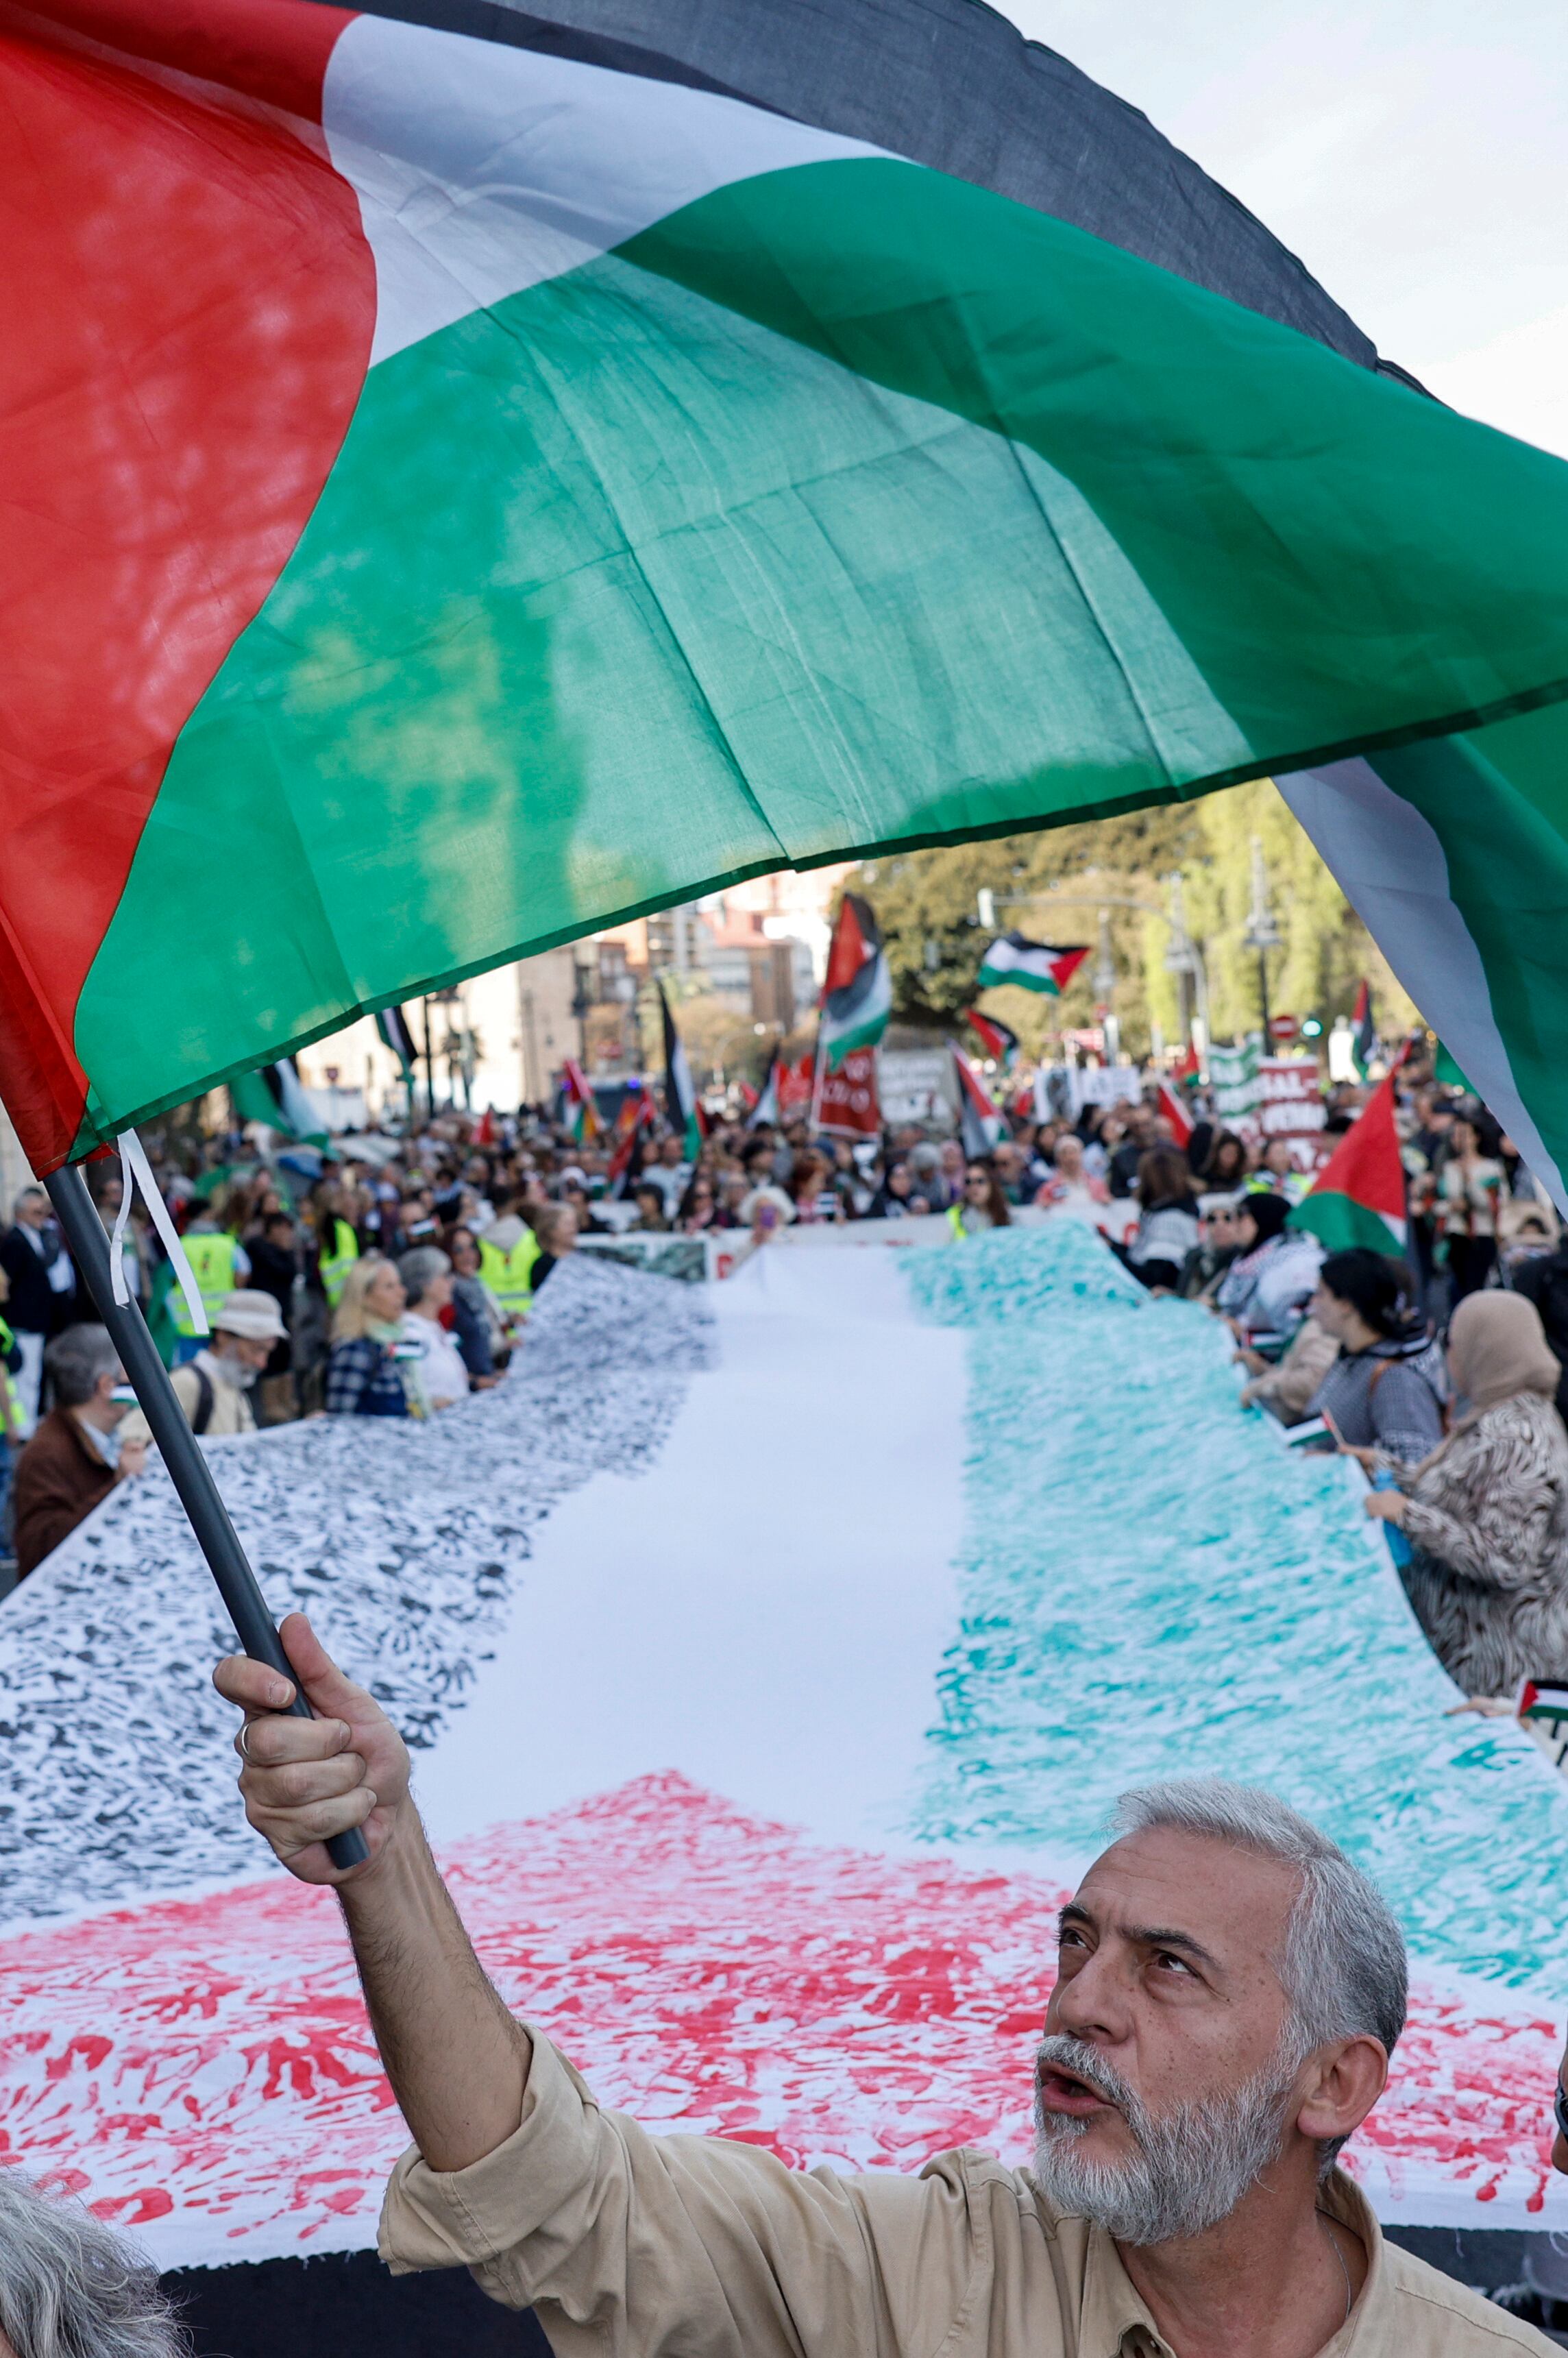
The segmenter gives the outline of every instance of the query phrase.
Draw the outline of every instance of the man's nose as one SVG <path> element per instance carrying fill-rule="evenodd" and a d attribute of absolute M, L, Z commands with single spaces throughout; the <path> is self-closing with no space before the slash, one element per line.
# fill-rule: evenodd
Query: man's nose
<path fill-rule="evenodd" d="M 1070 1977 L 1059 1980 L 1047 2010 L 1047 2028 L 1074 2035 L 1090 2044 L 1098 2040 L 1119 2042 L 1129 2035 L 1130 2023 L 1130 1991 L 1112 1960 L 1103 1949 L 1087 1958 Z"/>

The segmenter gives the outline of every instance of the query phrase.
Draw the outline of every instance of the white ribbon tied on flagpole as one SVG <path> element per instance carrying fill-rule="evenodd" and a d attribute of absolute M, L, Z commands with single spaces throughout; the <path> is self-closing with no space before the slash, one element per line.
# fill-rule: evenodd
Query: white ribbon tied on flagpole
<path fill-rule="evenodd" d="M 124 1268 L 124 1241 L 135 1189 L 139 1188 L 187 1303 L 196 1334 L 206 1335 L 211 1332 L 200 1293 L 137 1133 L 133 1129 L 120 1135 L 117 1141 L 121 1159 L 122 1197 L 111 1238 L 112 1288 L 115 1304 L 127 1307 L 131 1297 Z"/>

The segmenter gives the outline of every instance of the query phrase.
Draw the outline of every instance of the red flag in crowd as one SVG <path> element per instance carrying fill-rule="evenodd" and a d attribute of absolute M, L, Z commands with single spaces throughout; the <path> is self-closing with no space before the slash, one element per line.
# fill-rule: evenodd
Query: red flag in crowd
<path fill-rule="evenodd" d="M 1191 1139 L 1194 1126 L 1187 1109 L 1178 1093 L 1169 1083 L 1162 1081 L 1157 1091 L 1157 1110 L 1171 1125 L 1174 1144 L 1184 1151 Z"/>

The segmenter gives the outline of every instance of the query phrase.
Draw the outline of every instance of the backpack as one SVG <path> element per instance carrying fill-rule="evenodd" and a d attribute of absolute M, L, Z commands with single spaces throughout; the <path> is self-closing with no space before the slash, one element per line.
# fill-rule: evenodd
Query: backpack
<path fill-rule="evenodd" d="M 214 1388 L 211 1377 L 198 1365 L 192 1362 L 192 1370 L 197 1378 L 198 1396 L 195 1409 L 191 1421 L 191 1429 L 198 1437 L 206 1433 L 211 1419 L 215 1402 Z"/>

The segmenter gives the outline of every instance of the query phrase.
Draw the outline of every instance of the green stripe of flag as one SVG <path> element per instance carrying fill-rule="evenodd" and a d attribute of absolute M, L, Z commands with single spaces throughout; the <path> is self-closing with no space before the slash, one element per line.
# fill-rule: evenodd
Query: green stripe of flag
<path fill-rule="evenodd" d="M 101 1133 L 336 1026 L 346 1014 L 748 872 L 1122 809 L 1563 689 L 1568 471 L 1071 228 L 956 180 L 892 161 L 811 165 L 726 187 L 584 267 L 462 319 L 378 364 L 301 544 L 182 734 L 77 1012 L 77 1049 L 93 1081 L 87 1131 Z M 211 891 L 214 855 L 247 881 L 241 941 L 232 898 Z"/>

